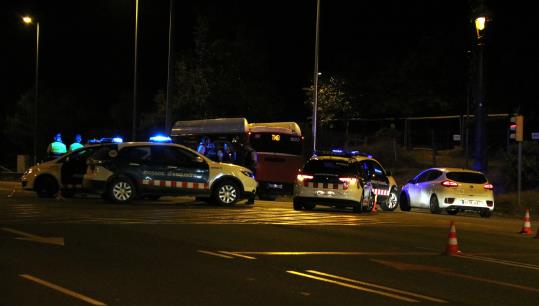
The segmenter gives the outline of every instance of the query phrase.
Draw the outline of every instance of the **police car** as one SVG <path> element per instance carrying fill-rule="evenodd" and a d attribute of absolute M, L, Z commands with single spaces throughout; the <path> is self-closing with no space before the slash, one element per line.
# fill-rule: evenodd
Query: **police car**
<path fill-rule="evenodd" d="M 389 170 L 384 169 L 379 162 L 370 155 L 357 152 L 348 152 L 338 149 L 327 152 L 321 152 L 311 158 L 300 171 L 295 182 L 293 205 L 295 210 L 312 209 L 317 205 L 322 205 L 338 207 L 352 207 L 356 212 L 371 211 L 375 203 L 381 206 L 382 210 L 393 211 L 398 205 L 397 185 Z"/>
<path fill-rule="evenodd" d="M 100 194 L 106 199 L 121 203 L 130 201 L 138 197 L 152 197 L 156 198 L 166 195 L 193 195 L 198 197 L 210 199 L 220 205 L 232 205 L 243 198 L 248 198 L 248 204 L 252 204 L 256 193 L 257 183 L 254 178 L 254 174 L 248 169 L 237 165 L 215 162 L 187 147 L 167 142 L 129 142 L 106 147 L 98 151 L 89 159 L 87 172 L 84 178 L 83 186 Z"/>
<path fill-rule="evenodd" d="M 99 144 L 89 145 L 67 153 L 62 156 L 55 159 L 32 166 L 22 175 L 21 182 L 23 189 L 35 191 L 39 197 L 50 197 L 60 192 L 65 197 L 71 197 L 77 192 L 84 192 L 82 185 L 83 177 L 87 169 L 87 158 L 107 144 Z"/>

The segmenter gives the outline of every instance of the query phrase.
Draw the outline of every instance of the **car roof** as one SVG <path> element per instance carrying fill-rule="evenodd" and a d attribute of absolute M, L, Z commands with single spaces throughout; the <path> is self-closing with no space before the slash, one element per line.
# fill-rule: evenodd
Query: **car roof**
<path fill-rule="evenodd" d="M 475 170 L 462 168 L 446 167 L 434 167 L 425 170 L 421 172 L 424 172 L 430 170 L 438 170 L 444 172 L 465 172 L 472 173 L 485 174 L 483 173 Z"/>

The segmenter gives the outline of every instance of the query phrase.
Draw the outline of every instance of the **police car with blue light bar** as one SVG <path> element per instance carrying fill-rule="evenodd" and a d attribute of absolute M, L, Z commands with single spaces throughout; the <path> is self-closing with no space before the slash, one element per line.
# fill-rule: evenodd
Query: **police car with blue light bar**
<path fill-rule="evenodd" d="M 152 138 L 153 142 L 134 142 L 112 145 L 98 151 L 89 159 L 87 172 L 84 178 L 83 185 L 87 188 L 93 190 L 106 199 L 116 202 L 127 202 L 139 197 L 152 198 L 156 199 L 162 196 L 191 195 L 210 200 L 221 205 L 232 205 L 244 198 L 248 199 L 247 204 L 253 203 L 257 187 L 253 172 L 246 168 L 231 164 L 215 162 L 191 149 L 181 145 L 170 143 L 169 138 L 161 137 Z"/>
<path fill-rule="evenodd" d="M 390 172 L 382 167 L 380 163 L 370 155 L 355 151 L 350 152 L 340 149 L 335 149 L 325 152 L 317 152 L 303 167 L 297 177 L 294 189 L 294 197 L 293 201 L 294 209 L 299 210 L 304 209 L 311 210 L 317 205 L 333 206 L 338 208 L 351 207 L 357 212 L 370 211 L 374 208 L 375 203 L 381 206 L 382 210 L 393 211 L 398 205 L 397 184 Z"/>

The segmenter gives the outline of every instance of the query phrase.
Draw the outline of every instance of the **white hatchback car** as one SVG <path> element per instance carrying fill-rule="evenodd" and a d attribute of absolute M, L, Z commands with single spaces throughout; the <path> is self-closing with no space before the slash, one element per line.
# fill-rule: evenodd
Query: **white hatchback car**
<path fill-rule="evenodd" d="M 461 211 L 475 211 L 479 212 L 481 216 L 486 218 L 490 217 L 494 208 L 493 186 L 488 180 L 483 173 L 476 171 L 458 168 L 431 168 L 421 172 L 407 183 L 401 190 L 399 204 L 402 211 L 410 211 L 411 207 L 420 208 L 429 208 L 431 213 L 438 214 L 444 209 L 449 215 L 454 215 Z"/>

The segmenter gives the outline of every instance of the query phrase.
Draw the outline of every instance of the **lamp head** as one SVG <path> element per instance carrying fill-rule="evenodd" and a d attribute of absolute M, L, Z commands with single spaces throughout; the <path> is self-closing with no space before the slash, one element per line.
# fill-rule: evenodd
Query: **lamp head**
<path fill-rule="evenodd" d="M 33 22 L 33 21 L 32 17 L 28 16 L 23 16 L 25 17 L 22 17 L 23 22 L 26 24 L 32 24 Z"/>

